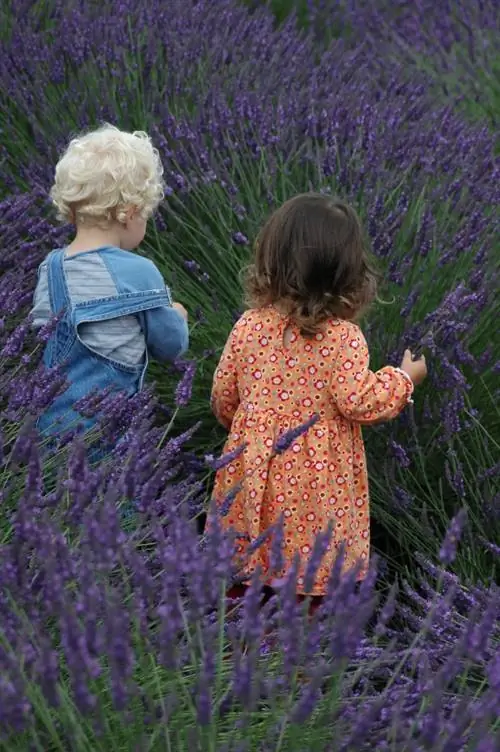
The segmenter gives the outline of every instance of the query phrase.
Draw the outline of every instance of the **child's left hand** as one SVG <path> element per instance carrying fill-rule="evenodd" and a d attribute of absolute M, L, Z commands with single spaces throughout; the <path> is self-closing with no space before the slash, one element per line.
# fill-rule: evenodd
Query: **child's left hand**
<path fill-rule="evenodd" d="M 188 318 L 188 313 L 187 311 L 182 304 L 173 301 L 172 306 L 187 322 Z"/>

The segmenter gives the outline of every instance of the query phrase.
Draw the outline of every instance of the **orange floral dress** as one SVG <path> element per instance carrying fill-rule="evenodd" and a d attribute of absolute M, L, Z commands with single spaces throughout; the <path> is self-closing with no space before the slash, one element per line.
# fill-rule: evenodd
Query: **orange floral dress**
<path fill-rule="evenodd" d="M 270 541 L 259 547 L 247 560 L 245 570 L 249 575 L 259 564 L 266 580 L 282 577 L 298 551 L 302 560 L 296 588 L 299 594 L 321 595 L 325 593 L 338 545 L 345 541 L 345 569 L 362 560 L 361 580 L 368 568 L 370 535 L 368 478 L 361 426 L 395 418 L 411 399 L 413 384 L 408 375 L 399 369 L 387 366 L 375 373 L 369 370 L 369 355 L 365 338 L 357 325 L 343 320 L 329 320 L 313 339 L 304 338 L 288 318 L 272 307 L 247 311 L 233 328 L 214 376 L 211 402 L 215 417 L 230 431 L 224 453 L 231 453 L 246 442 L 245 450 L 217 472 L 214 493 L 215 501 L 221 505 L 231 490 L 242 484 L 225 516 L 221 516 L 222 527 L 235 529 L 239 537 L 237 556 L 244 555 L 246 547 L 284 515 L 284 569 L 280 574 L 270 571 Z M 327 530 L 330 522 L 333 526 L 333 534 L 311 590 L 304 589 L 304 570 L 318 533 Z M 319 417 L 316 423 L 295 439 L 286 451 L 277 455 L 272 451 L 277 439 L 284 433 L 304 423 L 315 414 Z M 290 333 L 285 347 L 285 330 Z"/>

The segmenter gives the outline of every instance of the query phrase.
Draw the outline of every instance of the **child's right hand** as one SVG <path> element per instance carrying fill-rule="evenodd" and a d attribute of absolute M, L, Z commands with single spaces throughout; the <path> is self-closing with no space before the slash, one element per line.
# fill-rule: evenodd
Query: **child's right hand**
<path fill-rule="evenodd" d="M 173 301 L 172 306 L 187 322 L 188 318 L 188 313 L 187 311 L 182 304 Z"/>
<path fill-rule="evenodd" d="M 427 375 L 427 369 L 425 356 L 421 356 L 415 360 L 410 350 L 406 350 L 401 364 L 401 368 L 411 379 L 415 386 L 418 385 L 424 381 Z"/>

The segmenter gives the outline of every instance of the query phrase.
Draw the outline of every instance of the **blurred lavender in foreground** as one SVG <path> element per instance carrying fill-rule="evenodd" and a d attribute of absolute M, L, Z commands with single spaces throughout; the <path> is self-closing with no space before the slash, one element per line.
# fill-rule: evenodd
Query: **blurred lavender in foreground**
<path fill-rule="evenodd" d="M 417 591 L 406 585 L 407 603 L 401 604 L 392 590 L 384 604 L 376 605 L 374 568 L 357 592 L 354 575 L 341 578 L 333 571 L 328 596 L 314 616 L 309 618 L 295 600 L 297 565 L 288 572 L 268 606 L 261 608 L 260 585 L 257 572 L 235 616 L 225 615 L 224 591 L 231 583 L 233 540 L 222 534 L 215 518 L 202 540 L 184 502 L 191 486 L 170 476 L 181 457 L 178 444 L 167 443 L 158 453 L 151 449 L 148 421 L 143 420 L 108 468 L 90 471 L 79 443 L 71 447 L 67 478 L 62 475 L 54 492 L 44 493 L 36 434 L 29 428 L 17 453 L 19 470 L 9 470 L 4 459 L 1 473 L 15 482 L 3 505 L 12 508 L 8 540 L 0 546 L 0 629 L 1 639 L 0 730 L 9 744 L 36 725 L 40 738 L 49 740 L 45 709 L 70 705 L 78 718 L 89 717 L 100 725 L 120 720 L 129 741 L 135 733 L 127 720 L 139 698 L 161 724 L 167 707 L 172 742 L 181 746 L 185 725 L 215 728 L 222 737 L 238 718 L 236 738 L 242 741 L 253 726 L 252 714 L 263 702 L 287 735 L 308 735 L 323 717 L 325 736 L 318 749 L 381 749 L 392 739 L 403 749 L 411 740 L 432 750 L 437 739 L 450 741 L 459 735 L 464 745 L 478 734 L 483 744 L 494 739 L 493 724 L 499 713 L 498 674 L 500 591 L 494 586 L 461 586 L 455 578 L 422 560 Z M 141 498 L 143 511 L 128 534 L 121 529 L 119 503 L 129 490 Z M 195 703 L 177 694 L 179 680 L 192 691 Z M 319 539 L 313 558 L 319 561 L 326 541 Z M 72 731 L 60 716 L 62 738 Z M 264 639 L 272 640 L 267 657 L 261 650 Z M 148 672 L 137 672 L 147 654 Z M 284 698 L 290 698 L 289 711 L 283 714 Z M 307 577 L 312 576 L 316 564 L 311 560 Z M 331 707 L 331 691 L 337 699 L 334 712 Z M 454 522 L 447 539 L 456 537 Z M 151 484 L 156 467 L 162 474 Z"/>
<path fill-rule="evenodd" d="M 298 561 L 276 584 L 276 595 L 262 607 L 258 571 L 241 602 L 229 607 L 224 594 L 238 575 L 233 562 L 234 539 L 222 533 L 215 514 L 201 539 L 191 506 L 201 492 L 192 458 L 182 449 L 194 430 L 164 439 L 162 427 L 155 427 L 155 401 L 147 391 L 126 402 L 111 394 L 81 407 L 104 410 L 103 429 L 116 445 L 108 461 L 92 469 L 82 439 L 68 440 L 63 450 L 41 448 L 33 425 L 34 411 L 15 432 L 5 412 L 0 416 L 0 478 L 2 486 L 0 565 L 0 734 L 10 749 L 36 738 L 48 748 L 51 737 L 50 714 L 58 714 L 58 737 L 64 747 L 71 747 L 76 724 L 90 723 L 87 732 L 95 746 L 103 727 L 116 726 L 115 739 L 126 746 L 138 744 L 146 727 L 152 731 L 167 722 L 173 747 L 184 748 L 186 726 L 198 735 L 208 728 L 220 745 L 232 729 L 235 744 L 244 744 L 263 708 L 274 720 L 261 741 L 274 750 L 276 727 L 288 743 L 298 739 L 304 748 L 314 730 L 322 729 L 317 749 L 366 751 L 396 743 L 401 750 L 412 744 L 431 750 L 459 738 L 463 748 L 494 743 L 494 724 L 499 712 L 498 657 L 500 646 L 500 591 L 496 586 L 462 585 L 455 576 L 418 557 L 412 583 L 403 583 L 404 601 L 392 590 L 384 601 L 377 597 L 375 563 L 361 587 L 356 590 L 356 569 L 341 578 L 342 550 L 333 569 L 325 602 L 310 618 L 296 599 Z M 442 558 L 453 558 L 463 520 L 462 512 L 452 523 L 443 544 Z M 318 537 L 305 577 L 311 581 L 328 541 L 328 532 Z M 273 566 L 281 572 L 282 525 L 273 531 Z M 135 517 L 123 521 L 121 508 L 132 500 L 136 506 Z M 53 483 L 48 485 L 46 471 L 53 462 L 57 473 Z M 40 378 L 37 369 L 26 380 Z"/>

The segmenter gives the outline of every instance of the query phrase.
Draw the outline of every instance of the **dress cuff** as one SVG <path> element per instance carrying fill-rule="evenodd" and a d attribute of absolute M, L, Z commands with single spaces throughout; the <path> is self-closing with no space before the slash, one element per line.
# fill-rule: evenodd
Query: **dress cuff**
<path fill-rule="evenodd" d="M 404 377 L 406 386 L 406 395 L 408 404 L 413 404 L 412 396 L 414 391 L 414 385 L 412 380 L 410 376 L 402 369 L 398 367 L 395 367 L 394 370 Z"/>

